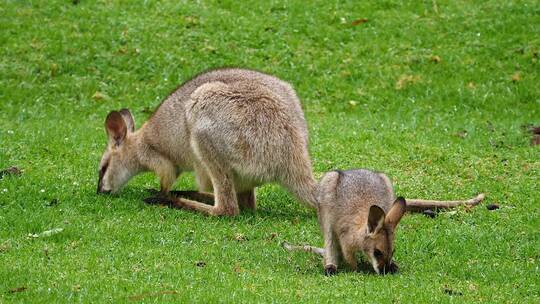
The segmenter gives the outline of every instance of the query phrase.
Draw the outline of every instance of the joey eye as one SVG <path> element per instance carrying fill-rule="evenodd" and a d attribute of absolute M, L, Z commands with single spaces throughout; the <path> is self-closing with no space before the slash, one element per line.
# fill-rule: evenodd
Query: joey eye
<path fill-rule="evenodd" d="M 375 249 L 373 253 L 374 257 L 378 259 L 379 259 L 383 258 L 383 254 L 379 249 Z"/>

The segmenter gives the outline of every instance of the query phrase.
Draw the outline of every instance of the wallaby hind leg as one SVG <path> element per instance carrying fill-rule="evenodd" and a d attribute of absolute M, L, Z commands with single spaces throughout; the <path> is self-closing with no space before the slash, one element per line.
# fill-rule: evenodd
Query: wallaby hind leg
<path fill-rule="evenodd" d="M 237 197 L 240 208 L 245 209 L 255 210 L 256 208 L 256 202 L 255 193 L 254 189 L 251 189 L 251 190 L 240 193 L 238 193 Z"/>
<path fill-rule="evenodd" d="M 170 194 L 176 197 L 186 198 L 192 200 L 198 201 L 204 203 L 208 205 L 214 205 L 214 195 L 211 193 L 202 192 L 190 190 L 183 190 L 179 191 L 170 191 Z"/>
<path fill-rule="evenodd" d="M 214 187 L 214 195 L 215 201 L 214 206 L 183 198 L 174 198 L 174 204 L 175 206 L 204 213 L 209 215 L 218 216 L 223 215 L 234 216 L 239 214 L 239 208 L 233 182 L 231 178 L 227 174 L 223 174 L 219 172 L 212 172 L 212 179 Z"/>
<path fill-rule="evenodd" d="M 185 198 L 197 201 L 202 202 L 208 205 L 214 205 L 215 199 L 214 194 L 210 193 L 194 191 L 171 191 L 171 194 L 177 197 Z M 254 189 L 249 191 L 240 193 L 237 194 L 237 199 L 240 209 L 247 209 L 256 210 L 256 205 Z"/>
<path fill-rule="evenodd" d="M 191 144 L 197 155 L 201 166 L 208 175 L 214 190 L 214 205 L 210 206 L 199 202 L 180 198 L 177 199 L 179 204 L 185 208 L 216 216 L 223 215 L 233 216 L 239 214 L 239 208 L 234 183 L 233 174 L 229 169 L 225 168 L 218 158 L 219 152 L 213 145 L 212 139 L 205 130 L 193 130 L 193 135 Z"/>

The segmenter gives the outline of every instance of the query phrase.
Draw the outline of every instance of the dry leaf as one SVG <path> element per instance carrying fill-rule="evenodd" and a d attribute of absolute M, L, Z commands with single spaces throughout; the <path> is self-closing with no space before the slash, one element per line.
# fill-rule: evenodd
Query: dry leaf
<path fill-rule="evenodd" d="M 233 269 L 233 270 L 235 273 L 239 273 L 243 272 L 243 270 L 240 265 L 241 264 L 236 263 Z"/>
<path fill-rule="evenodd" d="M 50 71 L 51 77 L 57 76 L 56 75 L 56 74 L 58 70 L 58 65 L 54 63 L 51 66 Z"/>
<path fill-rule="evenodd" d="M 522 80 L 521 74 L 520 72 L 516 72 L 512 75 L 511 79 L 514 83 L 518 82 Z"/>
<path fill-rule="evenodd" d="M 234 236 L 235 240 L 236 240 L 240 242 L 246 241 L 247 239 L 248 238 L 244 235 L 240 233 L 235 234 L 235 238 Z"/>
<path fill-rule="evenodd" d="M 366 18 L 362 18 L 355 20 L 350 24 L 353 26 L 355 26 L 368 22 L 368 19 Z"/>
<path fill-rule="evenodd" d="M 128 299 L 135 301 L 139 301 L 146 297 L 156 297 L 162 295 L 175 295 L 179 293 L 173 290 L 163 290 L 165 291 L 160 291 L 153 293 L 145 293 L 128 297 Z"/>
<path fill-rule="evenodd" d="M 439 56 L 435 55 L 433 55 L 432 57 L 431 55 L 430 61 L 434 63 L 439 63 L 441 62 L 441 58 Z"/>
<path fill-rule="evenodd" d="M 1 170 L 0 171 L 0 179 L 1 179 L 5 176 L 11 175 L 16 176 L 20 176 L 22 173 L 22 171 L 18 168 L 14 166 Z"/>
<path fill-rule="evenodd" d="M 471 89 L 476 89 L 476 84 L 473 82 L 469 82 L 467 85 L 468 88 Z"/>
<path fill-rule="evenodd" d="M 57 234 L 63 231 L 65 229 L 61 228 L 54 228 L 50 230 L 48 230 L 43 232 L 38 235 L 40 237 L 46 237 L 51 236 L 55 234 Z"/>
<path fill-rule="evenodd" d="M 93 99 L 98 100 L 103 100 L 108 99 L 108 96 L 98 91 L 96 91 L 92 97 Z"/>
<path fill-rule="evenodd" d="M 420 76 L 414 75 L 401 75 L 397 82 L 396 83 L 395 88 L 398 90 L 404 89 L 406 87 L 412 84 L 414 84 L 420 81 Z"/>
<path fill-rule="evenodd" d="M 465 130 L 463 130 L 458 132 L 454 135 L 461 138 L 466 138 L 468 134 L 469 133 Z"/>
<path fill-rule="evenodd" d="M 24 291 L 28 288 L 24 286 L 20 286 L 20 287 L 10 289 L 9 292 L 10 293 L 15 293 Z"/>

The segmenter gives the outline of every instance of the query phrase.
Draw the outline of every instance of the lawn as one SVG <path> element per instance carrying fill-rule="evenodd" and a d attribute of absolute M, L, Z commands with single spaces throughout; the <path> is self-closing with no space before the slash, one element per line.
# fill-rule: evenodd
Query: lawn
<path fill-rule="evenodd" d="M 5 175 L 0 181 L 0 302 L 59 302 L 307 302 L 430 303 L 434 302 L 539 303 L 540 297 L 540 146 L 531 146 L 527 126 L 540 124 L 540 71 L 538 61 L 540 45 L 540 2 L 532 0 L 516 1 L 330 1 L 30 1 L 0 0 L 0 169 L 15 166 L 23 170 L 21 175 Z M 370 168 L 386 172 L 394 181 L 398 196 L 439 199 L 467 198 L 485 191 L 486 202 L 474 209 L 442 213 L 432 219 L 419 214 L 405 216 L 398 228 L 395 255 L 401 272 L 386 277 L 344 270 L 332 277 L 324 277 L 320 259 L 307 253 L 283 251 L 279 242 L 322 244 L 315 212 L 304 207 L 276 184 L 258 188 L 258 211 L 233 218 L 217 218 L 145 204 L 146 188 L 158 188 L 157 178 L 150 173 L 136 177 L 116 196 L 96 196 L 98 162 L 107 142 L 103 122 L 109 111 L 126 107 L 133 111 L 138 128 L 150 115 L 152 111 L 178 84 L 203 70 L 222 66 L 240 66 L 266 71 L 292 83 L 301 98 L 310 130 L 310 150 L 316 177 L 331 169 Z M 175 188 L 194 189 L 194 176 L 185 174 Z M 48 236 L 41 233 L 57 227 L 64 230 Z M 498 203 L 501 209 L 489 211 L 485 205 Z"/>

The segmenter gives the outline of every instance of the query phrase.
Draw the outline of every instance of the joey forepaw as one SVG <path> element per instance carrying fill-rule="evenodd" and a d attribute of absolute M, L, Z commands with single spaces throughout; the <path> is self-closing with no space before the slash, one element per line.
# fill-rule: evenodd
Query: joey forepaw
<path fill-rule="evenodd" d="M 336 274 L 337 274 L 337 266 L 332 264 L 328 264 L 330 265 L 326 265 L 324 270 L 325 274 L 325 276 L 332 276 Z"/>

